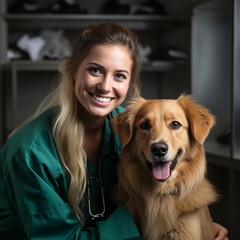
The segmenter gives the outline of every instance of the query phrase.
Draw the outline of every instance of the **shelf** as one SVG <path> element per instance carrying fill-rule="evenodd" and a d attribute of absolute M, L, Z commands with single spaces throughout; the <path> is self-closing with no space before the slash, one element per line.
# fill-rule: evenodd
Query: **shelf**
<path fill-rule="evenodd" d="M 230 145 L 229 145 L 220 144 L 219 142 L 212 140 L 206 140 L 205 144 L 204 145 L 206 153 L 214 154 L 214 155 L 226 157 L 230 158 L 231 152 Z"/>
<path fill-rule="evenodd" d="M 50 60 L 42 61 L 18 60 L 20 61 L 12 61 L 8 63 L 7 63 L 3 66 L 3 70 L 11 70 L 13 69 L 17 71 L 47 71 L 51 70 L 53 71 L 57 71 L 60 63 L 60 61 L 52 61 Z M 186 67 L 190 67 L 188 62 L 180 61 L 154 61 L 152 62 L 148 62 L 143 64 L 142 69 L 143 72 L 152 72 L 169 71 L 176 70 L 180 68 Z"/>
<path fill-rule="evenodd" d="M 112 21 L 117 22 L 130 28 L 138 30 L 143 30 L 155 28 L 159 28 L 162 26 L 169 26 L 177 24 L 190 23 L 190 17 L 180 16 L 172 16 L 150 15 L 140 15 L 104 14 L 3 14 L 3 18 L 9 23 L 11 27 L 19 29 L 27 29 L 47 27 L 57 27 L 73 29 L 85 28 L 90 24 L 94 24 L 107 21 Z"/>
<path fill-rule="evenodd" d="M 17 71 L 57 71 L 60 63 L 60 61 L 35 61 L 25 60 L 22 60 L 18 61 L 12 61 L 3 65 L 3 70 L 11 70 L 13 69 Z"/>
<path fill-rule="evenodd" d="M 236 170 L 240 170 L 240 159 L 234 158 L 232 160 L 231 157 L 231 146 L 218 143 L 217 141 L 211 140 L 207 140 L 204 145 L 206 154 L 208 159 L 210 163 L 220 166 L 226 167 L 228 168 L 232 168 Z"/>
<path fill-rule="evenodd" d="M 207 164 L 208 163 L 218 166 L 226 168 L 235 170 L 240 171 L 240 160 L 238 159 L 231 159 L 228 157 L 218 155 L 210 153 L 206 153 Z"/>
<path fill-rule="evenodd" d="M 153 61 L 149 62 L 143 63 L 142 70 L 144 72 L 154 72 L 171 71 L 183 68 L 190 68 L 190 63 L 186 61 Z"/>
<path fill-rule="evenodd" d="M 213 0 L 192 0 L 192 4 L 194 7 L 211 1 Z"/>
<path fill-rule="evenodd" d="M 230 168 L 230 159 L 226 157 L 213 154 L 209 153 L 206 153 L 206 156 L 207 164 L 210 164 L 226 168 Z"/>

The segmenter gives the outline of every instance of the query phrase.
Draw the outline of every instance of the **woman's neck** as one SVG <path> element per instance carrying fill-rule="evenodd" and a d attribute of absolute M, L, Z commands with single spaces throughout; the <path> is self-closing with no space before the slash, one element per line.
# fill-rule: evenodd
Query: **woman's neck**
<path fill-rule="evenodd" d="M 91 133 L 97 132 L 101 131 L 101 130 L 104 126 L 106 118 L 106 116 L 95 116 L 91 114 L 80 104 L 79 105 L 78 109 L 79 113 L 79 120 L 83 123 L 85 131 L 86 134 Z"/>
<path fill-rule="evenodd" d="M 83 124 L 85 132 L 84 141 L 83 147 L 86 152 L 88 157 L 93 164 L 97 165 L 99 159 L 101 154 L 102 146 L 104 138 L 104 134 L 105 124 L 106 117 L 100 117 L 94 116 L 90 114 L 84 109 L 83 111 L 81 108 L 80 113 L 80 120 Z"/>

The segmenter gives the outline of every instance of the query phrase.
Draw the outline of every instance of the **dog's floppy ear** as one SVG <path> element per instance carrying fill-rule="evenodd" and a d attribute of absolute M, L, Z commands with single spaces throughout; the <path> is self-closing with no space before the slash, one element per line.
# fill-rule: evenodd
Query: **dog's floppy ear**
<path fill-rule="evenodd" d="M 181 95 L 178 99 L 178 101 L 181 106 L 184 110 L 188 120 L 190 124 L 191 131 L 194 138 L 201 144 L 203 144 L 205 140 L 208 135 L 210 130 L 215 123 L 215 117 L 210 113 L 208 109 L 205 108 L 194 102 L 194 101 L 191 96 L 187 95 Z"/>
<path fill-rule="evenodd" d="M 116 117 L 111 120 L 111 123 L 113 128 L 116 132 L 123 146 L 127 145 L 130 141 L 132 137 L 133 133 L 133 128 L 136 116 L 140 107 L 141 107 L 143 102 L 146 100 L 140 97 L 131 101 L 129 105 L 127 107 L 125 111 L 121 113 Z"/>

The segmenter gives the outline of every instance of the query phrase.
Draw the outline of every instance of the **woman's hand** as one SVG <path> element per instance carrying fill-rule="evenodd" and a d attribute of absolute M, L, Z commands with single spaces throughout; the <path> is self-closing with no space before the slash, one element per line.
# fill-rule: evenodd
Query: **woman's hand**
<path fill-rule="evenodd" d="M 214 223 L 215 235 L 215 240 L 229 240 L 227 236 L 228 234 L 228 230 L 222 226 L 216 223 Z"/>

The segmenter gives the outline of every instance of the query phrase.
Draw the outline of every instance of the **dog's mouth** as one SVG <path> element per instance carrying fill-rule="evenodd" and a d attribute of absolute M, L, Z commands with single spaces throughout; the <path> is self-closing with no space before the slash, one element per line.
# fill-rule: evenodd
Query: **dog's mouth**
<path fill-rule="evenodd" d="M 157 181 L 162 182 L 168 180 L 171 175 L 172 171 L 175 169 L 178 159 L 182 152 L 182 151 L 183 150 L 179 149 L 175 157 L 172 161 L 169 161 L 165 162 L 160 160 L 156 162 L 152 163 L 147 159 L 143 151 L 142 154 L 146 162 L 148 169 L 152 171 L 153 176 Z"/>

